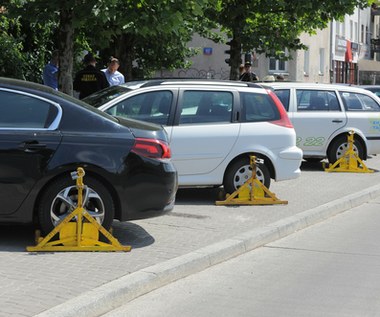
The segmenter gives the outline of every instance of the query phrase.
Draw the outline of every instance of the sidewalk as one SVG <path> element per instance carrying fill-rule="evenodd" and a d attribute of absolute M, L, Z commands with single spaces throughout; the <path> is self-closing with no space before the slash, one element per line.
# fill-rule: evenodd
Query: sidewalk
<path fill-rule="evenodd" d="M 132 252 L 100 253 L 49 253 L 29 254 L 19 249 L 0 248 L 0 294 L 0 316 L 96 316 L 106 312 L 144 293 L 183 277 L 282 237 L 370 200 L 380 195 L 380 174 L 326 173 L 316 167 L 305 167 L 300 179 L 272 184 L 271 189 L 279 199 L 290 201 L 287 205 L 261 206 L 215 206 L 216 190 L 183 190 L 178 193 L 177 203 L 173 212 L 161 217 L 125 223 L 114 223 L 114 234 L 123 245 L 132 245 Z M 369 168 L 380 169 L 380 159 L 375 158 L 365 162 Z"/>
<path fill-rule="evenodd" d="M 169 284 L 137 298 L 107 313 L 101 317 L 155 317 L 159 316 L 172 317 L 206 317 L 215 316 L 222 317 L 239 316 L 282 317 L 337 317 L 380 316 L 379 296 L 380 292 L 380 249 L 378 248 L 380 215 L 379 210 L 380 197 L 369 202 L 278 240 L 192 275 Z"/>

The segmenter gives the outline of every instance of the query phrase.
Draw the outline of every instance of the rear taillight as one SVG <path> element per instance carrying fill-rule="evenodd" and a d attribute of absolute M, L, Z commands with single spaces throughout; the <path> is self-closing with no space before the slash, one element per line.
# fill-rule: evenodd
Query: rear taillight
<path fill-rule="evenodd" d="M 275 93 L 271 90 L 267 89 L 268 93 L 274 102 L 278 110 L 280 115 L 280 119 L 275 121 L 270 121 L 270 123 L 282 126 L 289 128 L 293 128 L 293 126 L 282 103 Z"/>
<path fill-rule="evenodd" d="M 139 155 L 146 157 L 160 159 L 164 159 L 171 158 L 171 153 L 169 145 L 165 142 L 160 140 L 154 139 L 135 138 L 135 143 L 131 151 Z"/>

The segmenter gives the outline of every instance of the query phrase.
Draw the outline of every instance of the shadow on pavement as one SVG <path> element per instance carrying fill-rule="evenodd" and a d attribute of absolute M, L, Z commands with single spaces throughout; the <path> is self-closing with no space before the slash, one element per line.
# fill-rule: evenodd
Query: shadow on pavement
<path fill-rule="evenodd" d="M 0 252 L 26 252 L 26 246 L 35 246 L 35 227 L 32 225 L 23 225 L 9 224 L 9 225 L 0 225 Z M 122 222 L 114 221 L 113 226 L 113 236 L 123 245 L 130 245 L 134 248 L 141 248 L 153 244 L 155 240 L 150 234 L 141 227 L 135 224 L 128 222 Z"/>
<path fill-rule="evenodd" d="M 306 171 L 313 172 L 313 171 L 317 172 L 324 171 L 324 168 L 323 163 L 325 163 L 327 168 L 327 161 L 323 160 L 324 161 L 318 160 L 314 160 L 306 161 L 304 160 L 301 165 L 301 171 Z M 301 176 L 302 178 L 302 175 Z"/>
<path fill-rule="evenodd" d="M 133 248 L 142 248 L 152 244 L 155 242 L 154 238 L 143 228 L 140 226 L 130 222 L 124 222 L 114 221 L 112 227 L 113 231 L 112 232 L 113 236 L 123 245 L 129 245 Z"/>
<path fill-rule="evenodd" d="M 301 165 L 301 171 L 306 171 L 311 172 L 316 171 L 314 172 L 324 171 L 326 167 L 327 169 L 329 166 L 328 162 L 327 160 L 323 160 L 312 159 L 308 160 L 303 160 L 302 164 Z M 380 172 L 376 169 L 372 169 L 370 165 L 371 161 L 370 162 L 371 157 L 368 157 L 370 158 L 363 162 L 368 168 L 374 170 L 374 172 Z"/>
<path fill-rule="evenodd" d="M 25 225 L 9 224 L 0 226 L 0 252 L 25 252 L 27 246 L 31 246 L 35 245 L 35 227 L 32 225 Z M 120 222 L 116 220 L 113 223 L 113 230 L 112 234 L 117 238 L 122 245 L 129 245 L 135 248 L 142 248 L 153 244 L 155 240 L 145 229 L 135 223 L 127 222 Z M 183 188 L 178 190 L 176 197 L 176 205 L 214 205 L 216 200 L 221 200 L 226 199 L 221 188 Z M 322 161 L 313 160 L 311 161 L 302 161 L 301 170 L 306 171 L 317 172 L 324 171 Z M 168 216 L 185 217 L 189 217 L 193 215 L 173 213 L 169 213 Z M 195 216 L 201 218 L 203 216 Z"/>
<path fill-rule="evenodd" d="M 176 205 L 210 205 L 214 205 L 216 200 L 225 200 L 225 195 L 221 186 L 220 188 L 182 188 L 178 189 L 176 197 Z M 314 160 L 309 161 L 303 161 L 301 166 L 301 170 L 314 172 L 319 172 L 324 171 L 322 161 Z"/>
<path fill-rule="evenodd" d="M 31 246 L 35 244 L 35 227 L 32 225 L 21 225 L 11 224 L 7 225 L 0 225 L 0 252 L 25 252 L 27 246 Z"/>
<path fill-rule="evenodd" d="M 221 188 L 184 188 L 177 191 L 176 200 L 176 204 L 185 205 L 203 205 L 206 203 L 214 204 L 216 200 L 225 199 L 220 195 L 224 195 Z"/>

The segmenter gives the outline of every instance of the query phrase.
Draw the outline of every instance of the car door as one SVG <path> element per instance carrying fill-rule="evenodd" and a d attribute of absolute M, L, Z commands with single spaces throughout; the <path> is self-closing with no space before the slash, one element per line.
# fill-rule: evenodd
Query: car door
<path fill-rule="evenodd" d="M 346 110 L 348 119 L 348 126 L 353 127 L 364 135 L 368 143 L 368 154 L 375 154 L 380 153 L 380 108 L 379 101 L 372 97 L 366 94 L 348 91 L 339 91 L 340 95 Z"/>
<path fill-rule="evenodd" d="M 297 144 L 303 151 L 305 156 L 313 155 L 318 156 L 325 156 L 328 145 L 332 135 L 347 124 L 347 120 L 345 112 L 341 106 L 337 94 L 334 90 L 323 90 L 304 88 L 306 89 L 299 88 L 292 91 L 289 113 L 289 117 L 293 124 L 297 135 Z"/>
<path fill-rule="evenodd" d="M 234 100 L 234 93 L 230 91 L 218 90 L 207 90 L 206 89 L 181 89 L 179 96 L 179 103 L 177 108 L 176 119 L 178 123 L 168 130 L 172 152 L 172 160 L 178 170 L 179 176 L 184 175 L 207 174 L 214 170 L 226 157 L 231 150 L 237 139 L 239 134 L 240 125 L 237 123 L 232 123 L 232 112 Z"/>
<path fill-rule="evenodd" d="M 38 97 L 9 90 L 0 89 L 0 202 L 1 206 L 0 210 L 0 214 L 10 214 L 16 211 L 33 187 L 36 181 L 42 177 L 46 166 L 53 155 L 61 140 L 61 135 L 56 129 L 58 125 L 62 112 L 59 106 Z"/>

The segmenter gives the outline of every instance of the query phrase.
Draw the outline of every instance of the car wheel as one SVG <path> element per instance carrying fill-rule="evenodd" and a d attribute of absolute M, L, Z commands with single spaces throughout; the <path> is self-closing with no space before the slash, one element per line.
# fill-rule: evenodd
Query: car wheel
<path fill-rule="evenodd" d="M 329 149 L 329 152 L 327 153 L 329 162 L 331 164 L 333 164 L 346 153 L 349 147 L 348 141 L 346 136 L 340 136 L 334 141 Z M 364 151 L 362 146 L 360 142 L 354 139 L 353 149 L 355 153 L 359 156 L 359 158 L 363 160 L 364 158 Z"/>
<path fill-rule="evenodd" d="M 77 207 L 77 193 L 78 193 L 75 182 L 70 177 L 65 177 L 57 180 L 50 185 L 49 186 L 42 195 L 38 209 L 39 222 L 42 232 L 45 234 L 49 233 L 56 226 Z M 83 206 L 96 221 L 108 230 L 111 227 L 115 212 L 112 198 L 110 193 L 102 183 L 92 177 L 86 176 L 84 180 L 85 188 L 83 191 Z"/>
<path fill-rule="evenodd" d="M 252 175 L 252 169 L 250 164 L 250 160 L 247 158 L 246 158 L 235 161 L 229 168 L 226 173 L 224 181 L 224 188 L 226 193 L 231 194 L 244 184 Z M 262 183 L 269 189 L 270 183 L 270 174 L 268 168 L 263 164 L 256 164 L 256 176 L 258 180 Z"/>

